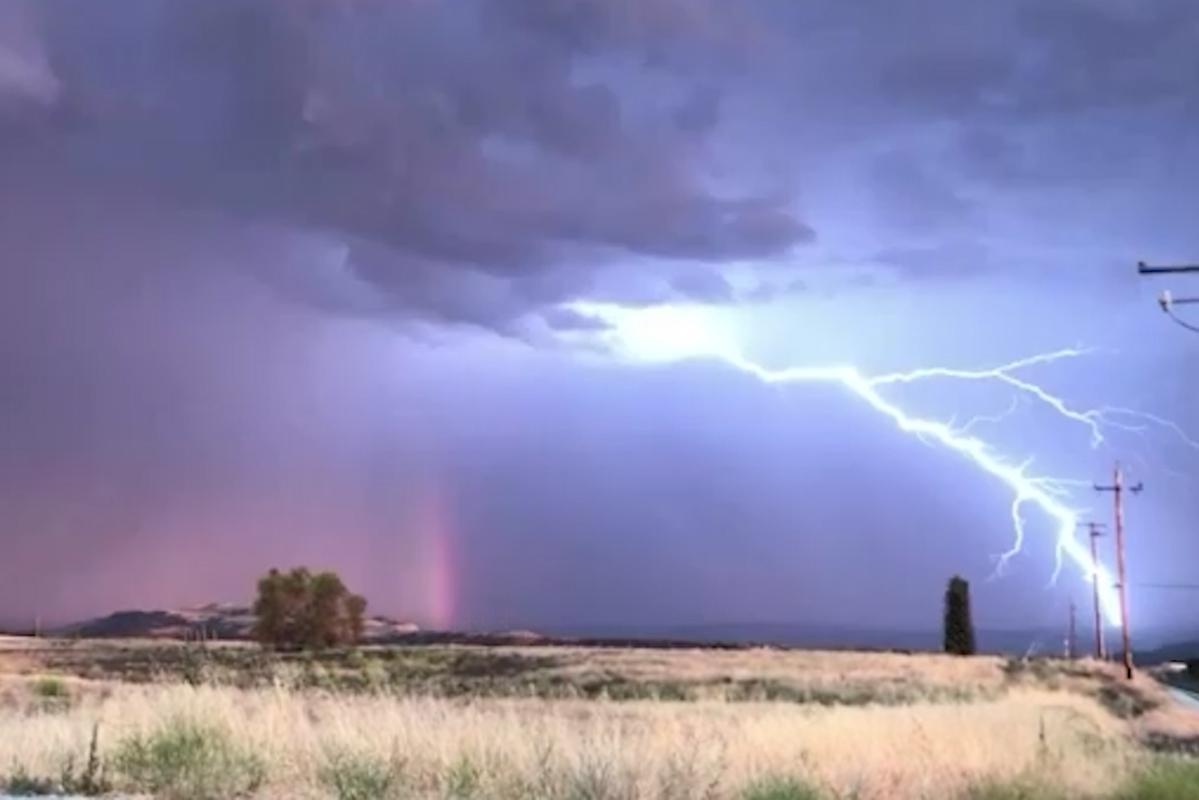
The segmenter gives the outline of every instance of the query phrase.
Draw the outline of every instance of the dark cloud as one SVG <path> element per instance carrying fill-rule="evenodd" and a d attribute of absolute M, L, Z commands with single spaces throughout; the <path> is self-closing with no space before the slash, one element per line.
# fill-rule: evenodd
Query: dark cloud
<path fill-rule="evenodd" d="M 671 287 L 683 297 L 708 303 L 726 303 L 732 301 L 735 294 L 732 285 L 720 273 L 710 270 L 692 269 L 681 273 L 672 280 Z"/>
<path fill-rule="evenodd" d="M 54 0 L 6 5 L 0 40 L 0 136 L 20 142 L 0 165 L 46 163 L 61 180 L 131 185 L 166 202 L 197 204 L 343 239 L 356 254 L 345 263 L 382 307 L 492 326 L 536 310 L 522 284 L 555 273 L 556 303 L 586 290 L 596 272 L 630 257 L 711 262 L 779 259 L 815 235 L 798 208 L 817 208 L 826 189 L 811 167 L 835 162 L 872 185 L 878 228 L 857 233 L 867 248 L 925 246 L 904 236 L 992 224 L 989 206 L 1006 193 L 1085 180 L 1115 190 L 1155 168 L 1145 144 L 1163 139 L 1189 161 L 1185 134 L 1199 114 L 1193 47 L 1199 16 L 1184 0 L 991 4 L 965 7 L 937 0 L 859 3 L 600 2 L 426 3 L 192 0 L 167 5 L 139 0 L 112 6 Z M 475 297 L 502 296 L 504 310 L 478 314 L 475 299 L 434 307 L 442 281 Z M 482 275 L 513 285 L 498 291 Z"/>
<path fill-rule="evenodd" d="M 493 309 L 489 320 L 469 312 L 470 297 L 443 307 L 438 272 L 450 286 L 465 282 L 481 292 L 475 273 L 513 284 L 565 267 L 576 273 L 576 289 L 590 271 L 624 254 L 703 261 L 776 256 L 813 236 L 782 197 L 708 188 L 698 150 L 714 120 L 716 97 L 667 66 L 641 68 L 681 82 L 677 100 L 664 97 L 647 113 L 627 114 L 627 86 L 601 77 L 605 64 L 630 57 L 641 58 L 668 39 L 679 48 L 697 48 L 728 35 L 723 6 L 713 3 L 476 3 L 292 2 L 288 0 L 190 0 L 168 6 L 138 1 L 112 8 L 57 1 L 37 5 L 33 17 L 42 38 L 26 33 L 34 48 L 3 83 L 39 101 L 23 112 L 45 117 L 70 103 L 82 121 L 8 159 L 81 164 L 93 180 L 135 185 L 178 201 L 240 211 L 250 219 L 278 220 L 358 241 L 347 268 L 405 308 L 424 304 L 435 316 L 489 323 L 529 308 Z M 495 293 L 521 297 L 516 287 Z"/>

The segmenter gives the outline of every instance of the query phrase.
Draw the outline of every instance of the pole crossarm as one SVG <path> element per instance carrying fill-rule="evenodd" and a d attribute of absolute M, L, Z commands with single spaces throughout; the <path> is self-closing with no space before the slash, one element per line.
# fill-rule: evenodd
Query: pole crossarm
<path fill-rule="evenodd" d="M 1162 274 L 1193 273 L 1199 273 L 1199 264 L 1170 265 L 1152 266 L 1143 261 L 1139 261 L 1137 265 L 1138 273 L 1143 275 Z"/>

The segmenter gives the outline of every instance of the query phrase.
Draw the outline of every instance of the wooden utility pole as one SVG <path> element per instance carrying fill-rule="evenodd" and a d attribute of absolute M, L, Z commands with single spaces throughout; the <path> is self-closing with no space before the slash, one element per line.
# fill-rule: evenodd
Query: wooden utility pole
<path fill-rule="evenodd" d="M 1073 598 L 1069 604 L 1069 614 L 1068 629 L 1066 645 L 1066 658 L 1072 661 L 1076 656 L 1077 652 L 1076 641 L 1076 631 L 1075 616 L 1076 610 Z"/>
<path fill-rule="evenodd" d="M 1099 562 L 1097 552 L 1097 539 L 1103 535 L 1101 531 L 1104 526 L 1100 523 L 1092 521 L 1086 523 L 1090 544 L 1093 604 L 1094 654 L 1096 659 L 1103 660 L 1106 656 L 1105 649 L 1102 614 L 1099 589 Z"/>
<path fill-rule="evenodd" d="M 1123 529 L 1123 493 L 1128 490 L 1137 493 L 1143 490 L 1143 484 L 1139 482 L 1130 488 L 1123 485 L 1123 476 L 1118 462 L 1114 469 L 1114 479 L 1112 484 L 1108 486 L 1094 485 L 1096 491 L 1111 491 L 1114 496 L 1114 502 L 1118 579 L 1117 583 L 1121 618 L 1122 640 L 1122 656 L 1127 680 L 1132 680 L 1133 670 L 1126 592 L 1127 586 Z"/>

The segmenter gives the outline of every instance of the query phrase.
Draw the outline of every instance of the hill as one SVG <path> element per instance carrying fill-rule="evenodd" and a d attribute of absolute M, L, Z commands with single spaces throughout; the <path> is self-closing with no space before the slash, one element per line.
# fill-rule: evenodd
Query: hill
<path fill-rule="evenodd" d="M 251 638 L 255 618 L 250 608 L 234 604 L 213 603 L 199 607 L 175 610 L 122 610 L 103 616 L 61 627 L 50 631 L 51 635 L 84 638 L 132 638 L 245 640 Z M 412 623 L 401 622 L 384 616 L 372 616 L 365 621 L 364 638 L 369 642 L 387 641 L 420 632 L 419 627 Z"/>

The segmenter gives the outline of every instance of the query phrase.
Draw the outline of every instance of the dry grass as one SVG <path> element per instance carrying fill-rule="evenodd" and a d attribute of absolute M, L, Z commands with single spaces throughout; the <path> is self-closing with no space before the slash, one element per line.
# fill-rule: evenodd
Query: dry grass
<path fill-rule="evenodd" d="M 203 728 L 227 732 L 238 748 L 258 756 L 267 766 L 267 790 L 279 796 L 319 795 L 321 767 L 337 754 L 397 765 L 403 781 L 414 791 L 443 795 L 455 770 L 471 769 L 480 797 L 524 796 L 529 787 L 544 786 L 550 796 L 569 796 L 571 787 L 583 780 L 602 781 L 610 797 L 654 797 L 663 786 L 677 786 L 676 797 L 732 797 L 762 775 L 798 775 L 835 791 L 866 798 L 949 796 L 982 778 L 1011 778 L 1030 770 L 1050 769 L 1067 788 L 1090 791 L 1112 784 L 1135 756 L 1119 724 L 1092 699 L 1040 690 L 1017 690 L 1001 701 L 897 707 L 814 707 L 774 703 L 758 704 L 511 700 L 459 701 L 442 699 L 300 694 L 289 691 L 176 686 L 122 686 L 102 695 L 81 688 L 82 698 L 66 713 L 9 714 L 0 720 L 0 763 L 19 763 L 33 774 L 56 775 L 68 754 L 85 752 L 94 722 L 100 722 L 102 757 L 120 742 L 183 720 Z"/>
<path fill-rule="evenodd" d="M 35 688 L 41 679 L 23 664 L 22 674 L 0 677 L 0 773 L 17 764 L 30 776 L 57 776 L 66 759 L 86 755 L 94 725 L 99 722 L 101 761 L 118 765 L 131 740 L 151 744 L 161 732 L 182 729 L 211 735 L 221 762 L 262 768 L 260 797 L 429 797 L 618 799 L 629 798 L 743 798 L 751 788 L 785 777 L 809 782 L 828 796 L 862 799 L 957 798 L 981 783 L 1033 779 L 1051 784 L 1069 797 L 1104 797 L 1150 758 L 1136 737 L 1155 731 L 1180 736 L 1199 735 L 1199 716 L 1165 704 L 1160 688 L 1145 678 L 1127 691 L 1105 665 L 1078 662 L 1024 668 L 997 659 L 852 653 L 566 650 L 547 667 L 562 679 L 584 682 L 599 674 L 627 681 L 712 688 L 752 681 L 796 687 L 823 686 L 835 699 L 846 686 L 906 686 L 924 693 L 857 703 L 804 702 L 804 695 L 789 693 L 787 702 L 728 701 L 716 693 L 701 693 L 689 702 L 500 696 L 434 696 L 382 690 L 347 693 L 295 688 L 281 683 L 268 689 L 158 682 L 135 684 L 67 677 L 61 681 L 70 702 L 48 706 Z M 488 652 L 506 666 L 518 650 Z M 110 776 L 118 786 L 129 778 L 114 770 Z"/>

